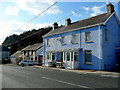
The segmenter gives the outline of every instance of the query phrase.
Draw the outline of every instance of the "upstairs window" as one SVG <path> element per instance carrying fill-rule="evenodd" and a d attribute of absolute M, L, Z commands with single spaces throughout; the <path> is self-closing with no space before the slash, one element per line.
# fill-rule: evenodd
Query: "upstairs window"
<path fill-rule="evenodd" d="M 76 44 L 77 42 L 77 36 L 78 35 L 74 34 L 72 36 L 71 42 L 72 44 Z"/>
<path fill-rule="evenodd" d="M 91 32 L 85 32 L 85 42 L 91 42 Z"/>
<path fill-rule="evenodd" d="M 47 46 L 50 45 L 50 39 L 47 39 L 46 44 Z"/>
<path fill-rule="evenodd" d="M 105 41 L 108 41 L 108 29 L 105 29 Z"/>
<path fill-rule="evenodd" d="M 92 51 L 90 50 L 85 50 L 85 64 L 92 64 Z"/>
<path fill-rule="evenodd" d="M 61 37 L 61 43 L 62 45 L 65 44 L 65 37 L 63 37 L 65 36 Z"/>

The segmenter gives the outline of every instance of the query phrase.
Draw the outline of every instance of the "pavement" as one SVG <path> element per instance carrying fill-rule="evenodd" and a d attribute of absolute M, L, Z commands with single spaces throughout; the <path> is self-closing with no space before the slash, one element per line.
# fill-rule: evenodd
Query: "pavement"
<path fill-rule="evenodd" d="M 118 72 L 102 71 L 90 70 L 84 70 L 80 69 L 76 70 L 65 69 L 52 67 L 42 66 L 35 65 L 34 67 L 39 68 L 50 69 L 64 71 L 78 73 L 91 74 L 97 74 L 102 76 L 107 77 L 119 78 L 120 77 L 120 73 Z"/>

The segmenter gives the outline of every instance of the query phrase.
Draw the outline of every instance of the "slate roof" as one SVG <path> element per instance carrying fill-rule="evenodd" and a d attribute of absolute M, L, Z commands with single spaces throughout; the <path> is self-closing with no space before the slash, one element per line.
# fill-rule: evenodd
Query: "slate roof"
<path fill-rule="evenodd" d="M 111 14 L 107 13 L 103 13 L 103 14 L 97 16 L 91 17 L 90 18 L 81 20 L 70 24 L 71 25 L 61 27 L 51 31 L 42 37 L 46 37 L 49 36 L 63 33 L 71 31 L 79 30 L 85 27 L 91 26 L 92 25 L 104 23 L 109 17 Z"/>
<path fill-rule="evenodd" d="M 22 49 L 22 51 L 24 51 L 35 50 L 35 51 L 42 47 L 43 45 L 43 43 L 38 43 L 36 44 L 27 46 L 26 48 Z"/>
<path fill-rule="evenodd" d="M 22 55 L 21 51 L 17 51 L 17 52 L 10 56 L 12 57 L 19 58 L 17 57 L 22 57 Z"/>

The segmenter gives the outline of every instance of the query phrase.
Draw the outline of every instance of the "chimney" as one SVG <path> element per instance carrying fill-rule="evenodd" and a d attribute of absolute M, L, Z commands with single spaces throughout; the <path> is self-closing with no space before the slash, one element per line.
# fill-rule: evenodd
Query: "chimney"
<path fill-rule="evenodd" d="M 57 22 L 54 22 L 53 26 L 53 30 L 56 30 L 54 29 L 58 28 L 58 26 Z"/>
<path fill-rule="evenodd" d="M 71 19 L 69 17 L 67 20 L 66 18 L 65 25 L 66 26 L 67 26 L 71 24 Z"/>
<path fill-rule="evenodd" d="M 114 5 L 110 3 L 108 4 L 107 5 L 107 13 L 112 14 L 114 11 L 115 13 L 114 9 Z"/>

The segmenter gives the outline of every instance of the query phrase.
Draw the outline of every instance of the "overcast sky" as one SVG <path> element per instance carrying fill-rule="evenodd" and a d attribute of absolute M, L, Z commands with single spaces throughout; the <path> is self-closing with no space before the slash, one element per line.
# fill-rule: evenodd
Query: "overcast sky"
<path fill-rule="evenodd" d="M 36 19 L 25 26 L 23 27 L 19 30 L 17 30 L 27 22 L 36 16 L 52 4 L 56 1 L 59 1 L 57 0 L 0 0 L 0 45 L 4 41 L 7 36 L 14 34 L 19 34 L 25 31 L 27 31 L 35 28 L 36 29 L 51 25 L 51 24 L 60 20 L 70 14 L 74 14 L 71 16 L 67 18 L 71 18 L 72 22 L 73 22 L 87 18 L 107 12 L 106 11 L 106 4 L 110 2 L 108 1 L 111 1 L 112 4 L 114 4 L 117 15 L 118 13 L 118 2 L 119 0 L 86 0 L 86 3 L 85 0 L 60 0 L 56 5 L 51 8 L 46 12 L 37 18 Z M 59 25 L 64 24 L 65 20 L 60 21 L 62 22 L 58 22 Z M 96 1 L 98 1 L 97 3 L 93 3 Z"/>

